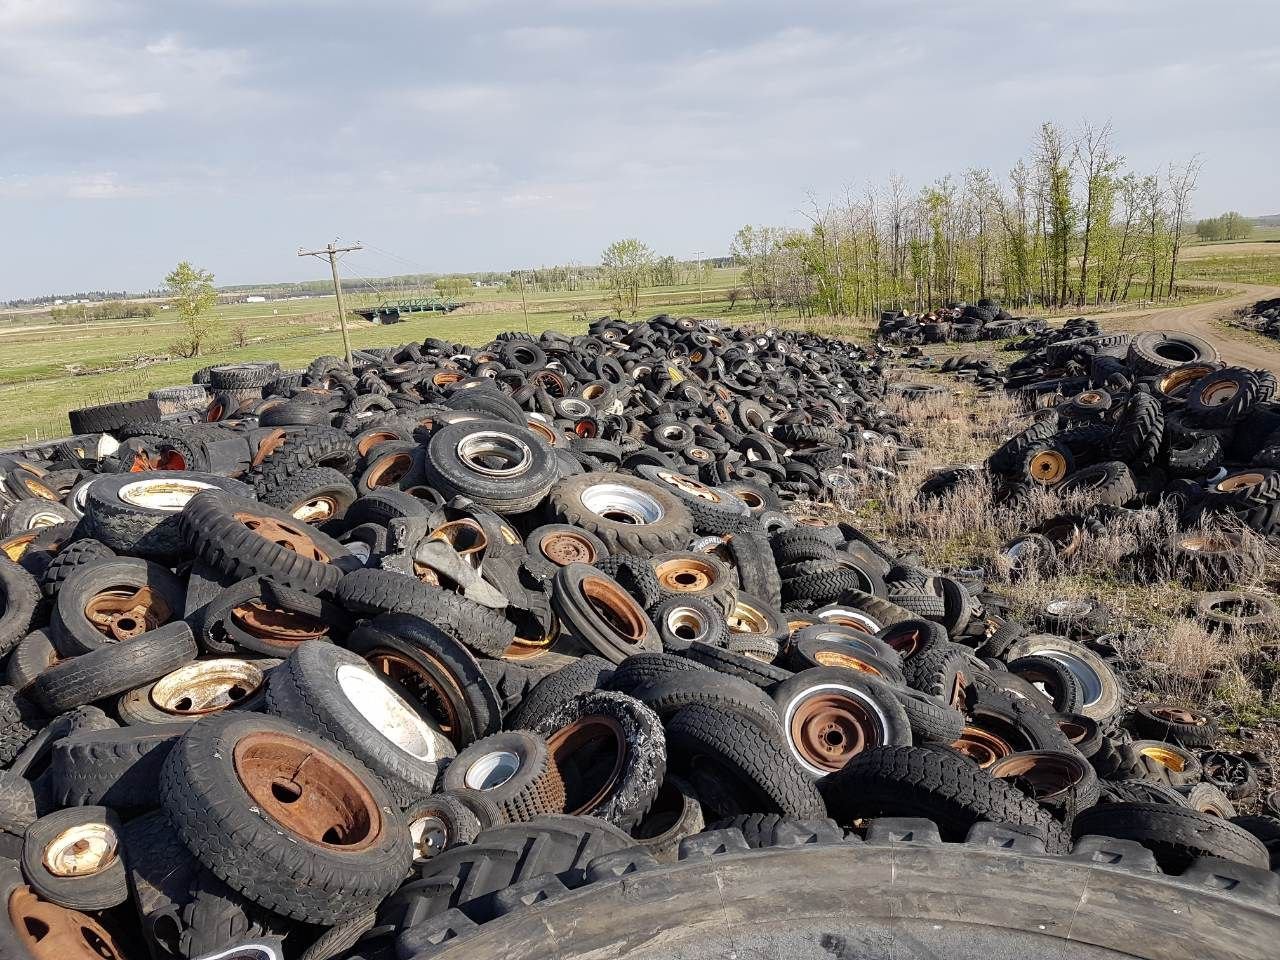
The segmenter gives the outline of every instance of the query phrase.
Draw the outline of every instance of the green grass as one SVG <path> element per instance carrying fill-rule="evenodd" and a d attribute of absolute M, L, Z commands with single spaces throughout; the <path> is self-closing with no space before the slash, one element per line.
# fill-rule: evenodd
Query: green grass
<path fill-rule="evenodd" d="M 145 357 L 163 355 L 180 334 L 179 325 L 164 312 L 150 321 L 111 321 L 57 325 L 46 329 L 0 328 L 0 445 L 67 435 L 67 410 L 90 405 L 141 397 L 154 388 L 189 382 L 193 372 L 206 365 L 254 359 L 276 360 L 286 369 L 304 368 L 316 356 L 343 353 L 333 297 L 263 304 L 219 305 L 210 348 L 199 358 L 146 362 Z M 357 319 L 350 324 L 353 347 L 392 346 L 433 337 L 473 345 L 487 342 L 502 330 L 525 330 L 524 312 L 506 291 L 478 290 L 475 304 L 452 314 L 413 314 L 401 324 L 376 326 Z M 743 299 L 732 310 L 724 296 L 737 271 L 714 271 L 703 286 L 701 305 L 696 284 L 645 290 L 638 317 L 665 311 L 718 319 L 736 325 L 794 322 L 794 314 L 770 316 Z M 546 329 L 578 334 L 586 330 L 582 317 L 593 318 L 609 312 L 606 293 L 595 291 L 528 295 L 528 329 L 536 335 Z M 233 345 L 233 332 L 242 325 L 250 341 L 242 349 Z M 348 307 L 376 304 L 377 297 L 356 295 Z M 871 328 L 863 324 L 848 334 L 865 335 Z M 87 371 L 75 376 L 65 368 L 73 364 Z"/>
<path fill-rule="evenodd" d="M 1266 284 L 1280 284 L 1280 243 L 1276 243 L 1275 252 L 1253 252 L 1237 255 L 1225 253 L 1184 260 L 1179 269 L 1179 278 L 1201 280 Z"/>

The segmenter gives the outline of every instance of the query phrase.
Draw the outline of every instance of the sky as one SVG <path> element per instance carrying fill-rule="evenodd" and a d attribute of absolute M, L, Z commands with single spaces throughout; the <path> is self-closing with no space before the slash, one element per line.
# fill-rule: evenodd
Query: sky
<path fill-rule="evenodd" d="M 631 235 L 676 258 L 723 253 L 742 224 L 802 224 L 807 197 L 827 199 L 900 175 L 915 187 L 977 165 L 1005 174 L 1046 119 L 1070 129 L 1111 122 L 1118 150 L 1143 172 L 1199 154 L 1203 163 L 1195 211 L 1280 214 L 1280 4 L 1274 0 L 1105 0 L 506 0 L 0 0 L 0 299 L 80 290 L 153 288 L 180 258 L 213 271 L 220 284 L 324 278 L 328 265 L 295 253 L 339 238 L 368 245 L 343 261 L 348 277 L 515 268 L 574 261 L 594 264 L 609 241 Z"/>

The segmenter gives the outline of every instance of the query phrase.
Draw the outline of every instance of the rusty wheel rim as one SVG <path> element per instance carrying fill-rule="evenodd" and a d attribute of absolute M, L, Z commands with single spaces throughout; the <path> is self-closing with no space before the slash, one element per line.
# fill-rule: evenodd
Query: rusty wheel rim
<path fill-rule="evenodd" d="M 671 592 L 701 592 L 715 586 L 717 570 L 713 565 L 695 557 L 677 557 L 660 562 L 655 566 L 654 573 L 660 585 Z"/>
<path fill-rule="evenodd" d="M 1218 482 L 1215 488 L 1221 492 L 1236 492 L 1243 489 L 1260 485 L 1265 481 L 1265 475 L 1259 472 L 1252 471 L 1235 474 Z"/>
<path fill-rule="evenodd" d="M 10 922 L 19 939 L 36 960 L 125 960 L 125 955 L 115 943 L 111 935 L 99 922 L 88 915 L 41 900 L 26 886 L 14 890 L 9 899 L 8 909 Z"/>
<path fill-rule="evenodd" d="M 1207 407 L 1214 407 L 1224 405 L 1231 402 L 1239 393 L 1239 385 L 1235 382 L 1223 380 L 1205 385 L 1200 391 L 1200 403 Z"/>
<path fill-rule="evenodd" d="M 1185 708 L 1173 706 L 1160 706 L 1152 709 L 1151 713 L 1158 718 L 1167 722 L 1188 725 L 1203 726 L 1207 721 L 1207 717 Z"/>
<path fill-rule="evenodd" d="M 461 730 L 460 715 L 456 705 L 464 694 L 456 684 L 446 687 L 419 663 L 395 650 L 384 648 L 376 648 L 364 654 L 364 658 L 373 670 L 404 687 L 425 708 L 443 735 L 458 747 L 464 746 L 460 742 Z M 448 670 L 427 652 L 421 650 L 417 653 L 437 666 L 441 676 L 449 676 Z"/>
<path fill-rule="evenodd" d="M 950 745 L 972 761 L 985 770 L 998 760 L 1009 756 L 1016 751 L 1007 741 L 995 734 L 978 727 L 965 726 L 960 737 Z"/>
<path fill-rule="evenodd" d="M 235 519 L 259 536 L 302 556 L 320 562 L 329 562 L 329 556 L 316 545 L 309 532 L 303 527 L 296 526 L 291 523 L 271 517 L 265 517 L 245 512 L 233 514 Z"/>
<path fill-rule="evenodd" d="M 42 853 L 42 864 L 53 876 L 65 878 L 92 876 L 100 873 L 117 860 L 119 855 L 119 840 L 115 831 L 105 823 L 81 823 L 65 829 L 47 842 Z"/>
<path fill-rule="evenodd" d="M 908 658 L 918 652 L 924 642 L 923 630 L 917 628 L 911 629 L 891 629 L 883 638 L 885 642 L 904 657 Z"/>
<path fill-rule="evenodd" d="M 428 535 L 428 539 L 445 541 L 473 567 L 478 567 L 483 554 L 489 545 L 487 536 L 480 524 L 470 518 L 444 523 Z"/>
<path fill-rule="evenodd" d="M 612 716 L 592 715 L 578 719 L 554 733 L 548 740 L 549 751 L 565 785 L 567 815 L 583 815 L 596 808 L 612 794 L 622 775 L 627 756 L 626 736 L 621 726 Z"/>
<path fill-rule="evenodd" d="M 1047 485 L 1059 482 L 1067 473 L 1067 462 L 1065 457 L 1061 452 L 1054 450 L 1042 450 L 1032 457 L 1029 464 L 1029 472 L 1032 479 L 1039 483 Z"/>
<path fill-rule="evenodd" d="M 87 620 L 110 642 L 128 640 L 154 629 L 169 621 L 172 613 L 165 601 L 149 587 L 114 587 L 98 592 L 85 604 L 84 613 Z"/>
<path fill-rule="evenodd" d="M 232 658 L 193 662 L 163 677 L 152 685 L 149 695 L 152 704 L 161 711 L 180 717 L 201 716 L 227 709 L 243 702 L 261 689 L 265 676 L 262 670 L 251 662 Z"/>
<path fill-rule="evenodd" d="M 1057 722 L 1059 728 L 1071 744 L 1077 745 L 1083 741 L 1089 734 L 1089 730 L 1084 725 L 1068 719 L 1062 719 Z"/>
<path fill-rule="evenodd" d="M 881 745 L 883 741 L 882 731 L 886 725 L 883 714 L 877 705 L 853 688 L 837 684 L 825 684 L 810 689 L 790 703 L 784 711 L 783 722 L 794 757 L 810 772 L 822 775 L 841 769 L 850 759 L 869 747 Z"/>
<path fill-rule="evenodd" d="M 1191 384 L 1214 372 L 1213 368 L 1205 365 L 1191 366 L 1173 371 L 1162 378 L 1159 384 L 1160 392 L 1171 397 L 1181 396 Z"/>
<path fill-rule="evenodd" d="M 813 656 L 814 661 L 821 666 L 838 666 L 879 677 L 883 675 L 879 670 L 859 658 L 856 654 L 827 650 L 817 651 Z"/>
<path fill-rule="evenodd" d="M 402 452 L 387 454 L 377 459 L 368 472 L 364 480 L 365 485 L 373 489 L 394 485 L 410 473 L 413 467 L 413 458 L 410 453 Z"/>
<path fill-rule="evenodd" d="M 556 447 L 561 445 L 559 438 L 555 431 L 540 421 L 531 418 L 527 420 L 527 428 L 551 447 Z"/>
<path fill-rule="evenodd" d="M 376 431 L 365 436 L 356 443 L 356 449 L 361 456 L 367 455 L 370 451 L 383 443 L 390 442 L 402 439 L 399 434 L 389 431 Z"/>
<path fill-rule="evenodd" d="M 615 634 L 631 645 L 640 645 L 648 636 L 648 622 L 643 612 L 632 598 L 618 585 L 599 577 L 586 577 L 581 583 L 580 589 L 583 596 L 600 619 L 604 621 Z"/>
<path fill-rule="evenodd" d="M 573 563 L 584 563 L 592 566 L 598 558 L 596 549 L 586 537 L 569 531 L 556 531 L 540 539 L 537 548 L 544 558 L 559 566 L 567 566 Z"/>
<path fill-rule="evenodd" d="M 34 497 L 55 502 L 60 500 L 58 494 L 34 475 L 28 473 L 24 470 L 18 469 L 10 475 Z"/>
<path fill-rule="evenodd" d="M 1034 799 L 1043 801 L 1060 797 L 1082 781 L 1085 775 L 1084 762 L 1068 754 L 1051 751 L 1026 751 L 995 760 L 987 769 L 989 774 L 995 778 L 1018 780 L 1028 786 Z"/>
<path fill-rule="evenodd" d="M 354 772 L 329 755 L 298 739 L 282 733 L 262 731 L 240 738 L 233 751 L 233 766 L 240 783 L 261 811 L 292 836 L 317 846 L 351 852 L 366 850 L 379 841 L 383 828 L 381 813 L 369 789 Z"/>
<path fill-rule="evenodd" d="M 1223 537 L 1193 535 L 1179 538 L 1178 547 L 1184 551 L 1200 553 L 1225 553 L 1239 548 L 1239 542 Z"/>
<path fill-rule="evenodd" d="M 253 600 L 233 608 L 231 614 L 233 621 L 247 633 L 270 644 L 287 647 L 327 636 L 329 627 L 318 618 L 302 613 L 270 607 L 263 600 Z"/>

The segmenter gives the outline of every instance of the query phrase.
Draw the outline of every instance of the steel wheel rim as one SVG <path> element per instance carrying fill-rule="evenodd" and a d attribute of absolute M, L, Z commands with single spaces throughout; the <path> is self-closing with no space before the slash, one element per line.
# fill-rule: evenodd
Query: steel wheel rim
<path fill-rule="evenodd" d="M 447 741 L 441 732 L 418 713 L 378 674 L 366 664 L 340 664 L 336 671 L 336 680 L 343 695 L 370 724 L 399 749 L 424 762 L 436 762 L 442 758 L 441 745 Z"/>
<path fill-rule="evenodd" d="M 640 645 L 648 636 L 648 623 L 644 613 L 630 596 L 621 587 L 601 577 L 590 576 L 583 579 L 580 586 L 580 592 L 598 618 L 607 624 L 613 633 L 630 645 Z"/>
<path fill-rule="evenodd" d="M 537 548 L 544 558 L 559 566 L 567 566 L 572 563 L 584 563 L 592 566 L 598 558 L 598 552 L 586 537 L 570 531 L 556 531 L 545 536 L 538 542 Z"/>
<path fill-rule="evenodd" d="M 121 487 L 117 495 L 120 501 L 142 508 L 167 512 L 180 512 L 197 493 L 207 490 L 216 489 L 215 485 L 206 482 L 179 478 L 137 480 Z"/>
<path fill-rule="evenodd" d="M 663 519 L 665 512 L 661 504 L 647 492 L 628 485 L 610 482 L 593 484 L 582 491 L 580 499 L 586 509 L 603 518 L 616 522 L 639 525 L 656 523 Z"/>
<path fill-rule="evenodd" d="M 374 671 L 407 688 L 427 709 L 436 723 L 441 733 L 457 746 L 461 733 L 461 719 L 454 699 L 462 697 L 462 690 L 455 685 L 452 690 L 446 688 L 432 675 L 412 658 L 390 649 L 377 647 L 364 654 L 365 659 Z M 417 655 L 431 660 L 445 676 L 449 675 L 440 663 L 424 651 L 419 650 Z"/>
<path fill-rule="evenodd" d="M 710 563 L 694 557 L 677 557 L 658 563 L 653 570 L 660 585 L 673 592 L 702 592 L 716 585 L 717 569 Z"/>
<path fill-rule="evenodd" d="M 674 636 L 687 641 L 702 640 L 709 634 L 710 625 L 700 611 L 688 606 L 676 606 L 669 610 L 665 617 L 665 623 L 668 631 Z"/>
<path fill-rule="evenodd" d="M 965 726 L 960 737 L 950 745 L 976 763 L 980 768 L 987 769 L 995 762 L 1014 753 L 1013 747 L 1001 737 L 979 727 Z"/>
<path fill-rule="evenodd" d="M 161 711 L 178 716 L 200 716 L 223 710 L 245 701 L 261 688 L 265 677 L 261 669 L 248 661 L 230 658 L 192 663 L 166 675 L 152 685 L 149 695 L 152 704 Z"/>
<path fill-rule="evenodd" d="M 351 852 L 366 850 L 380 839 L 383 829 L 382 815 L 369 789 L 354 772 L 327 753 L 287 734 L 264 730 L 241 738 L 233 750 L 233 768 L 242 786 L 261 811 L 293 836 L 317 846 Z"/>
<path fill-rule="evenodd" d="M 168 621 L 172 613 L 165 601 L 149 587 L 117 586 L 98 591 L 85 605 L 84 614 L 89 623 L 110 642 L 128 640 L 154 629 Z"/>
<path fill-rule="evenodd" d="M 114 830 L 105 823 L 84 823 L 67 828 L 58 834 L 45 845 L 42 856 L 42 865 L 54 876 L 62 878 L 86 877 L 101 873 L 118 859 L 119 849 L 119 840 Z"/>
<path fill-rule="evenodd" d="M 589 813 L 609 797 L 622 776 L 628 752 L 624 730 L 615 718 L 603 715 L 590 715 L 574 721 L 548 737 L 548 747 L 553 761 L 564 781 L 566 792 L 566 815 L 581 815 Z M 593 750 L 597 755 L 605 745 L 612 748 L 614 759 L 612 767 L 597 785 L 579 779 L 574 772 L 584 769 L 600 769 L 590 762 Z"/>
<path fill-rule="evenodd" d="M 460 462 L 468 469 L 481 475 L 494 478 L 509 478 L 521 475 L 532 467 L 533 455 L 530 446 L 521 439 L 501 431 L 479 431 L 467 435 L 456 444 L 455 453 Z"/>
<path fill-rule="evenodd" d="M 292 525 L 288 522 L 271 517 L 264 517 L 245 512 L 233 514 L 235 519 L 257 535 L 304 557 L 323 563 L 329 561 L 329 556 L 317 546 L 309 533 Z"/>
<path fill-rule="evenodd" d="M 511 751 L 495 751 L 483 755 L 468 767 L 464 775 L 464 784 L 469 789 L 480 791 L 496 789 L 510 781 L 519 772 L 521 765 L 519 756 Z"/>
<path fill-rule="evenodd" d="M 809 688 L 789 703 L 782 719 L 793 757 L 810 773 L 822 776 L 840 769 L 851 759 L 863 750 L 883 743 L 887 720 L 879 705 L 860 691 L 842 684 L 824 684 Z"/>

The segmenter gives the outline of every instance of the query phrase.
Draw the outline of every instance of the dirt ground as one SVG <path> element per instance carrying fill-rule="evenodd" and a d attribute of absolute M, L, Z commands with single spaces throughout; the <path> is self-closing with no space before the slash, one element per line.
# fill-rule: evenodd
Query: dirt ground
<path fill-rule="evenodd" d="M 1228 286 L 1238 291 L 1225 298 L 1180 307 L 1117 311 L 1099 314 L 1097 318 L 1106 332 L 1169 329 L 1191 334 L 1210 340 L 1217 346 L 1224 362 L 1256 369 L 1267 369 L 1280 375 L 1280 342 L 1264 341 L 1244 330 L 1230 328 L 1224 323 L 1258 300 L 1280 297 L 1280 286 L 1238 283 L 1220 284 L 1206 282 L 1204 286 Z M 1195 286 L 1197 281 L 1184 281 L 1182 286 Z"/>

